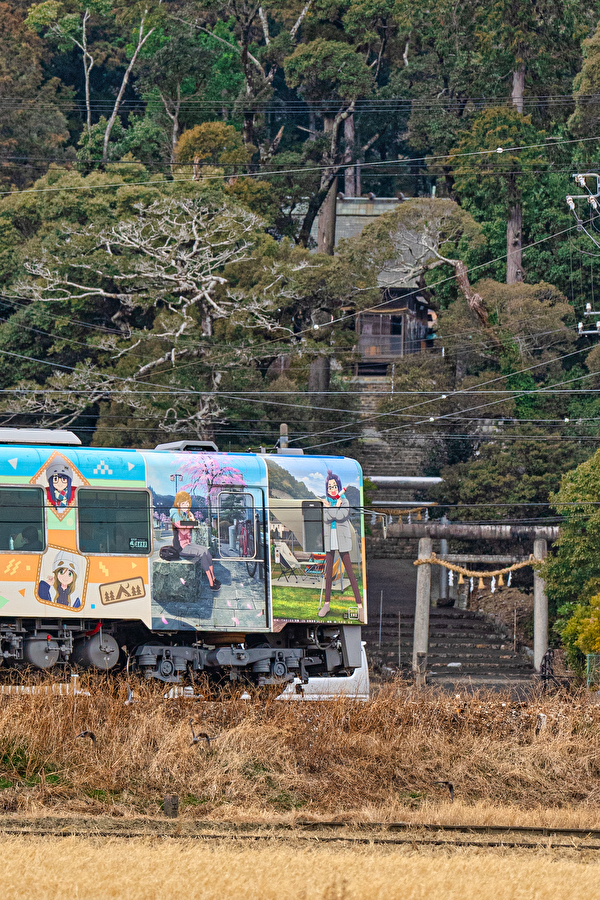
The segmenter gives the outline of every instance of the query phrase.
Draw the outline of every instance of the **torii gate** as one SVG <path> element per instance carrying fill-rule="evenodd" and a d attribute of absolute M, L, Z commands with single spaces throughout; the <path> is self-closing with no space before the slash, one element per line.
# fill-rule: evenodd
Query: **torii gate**
<path fill-rule="evenodd" d="M 451 539 L 505 541 L 527 536 L 533 540 L 533 554 L 536 559 L 544 559 L 547 554 L 548 541 L 557 540 L 559 533 L 558 526 L 537 527 L 493 525 L 473 525 L 458 523 L 444 524 L 432 521 L 413 524 L 393 524 L 388 526 L 387 533 L 389 537 L 406 537 L 419 538 L 418 559 L 431 559 L 434 539 L 446 540 Z M 412 664 L 414 673 L 418 672 L 418 657 L 428 652 L 430 597 L 431 579 L 431 564 L 425 563 L 418 566 Z M 534 669 L 539 672 L 542 660 L 548 648 L 548 604 L 543 578 L 534 570 Z"/>

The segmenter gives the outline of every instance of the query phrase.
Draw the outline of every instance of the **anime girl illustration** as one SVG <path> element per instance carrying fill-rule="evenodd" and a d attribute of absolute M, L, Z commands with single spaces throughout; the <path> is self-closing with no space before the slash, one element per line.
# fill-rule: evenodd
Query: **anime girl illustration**
<path fill-rule="evenodd" d="M 48 503 L 56 510 L 61 511 L 65 510 L 73 503 L 75 496 L 75 489 L 72 485 L 73 477 L 73 471 L 70 465 L 63 459 L 57 458 L 46 468 L 46 476 L 48 480 L 48 485 L 46 490 Z"/>
<path fill-rule="evenodd" d="M 208 578 L 210 589 L 215 592 L 221 588 L 221 582 L 214 576 L 213 561 L 212 556 L 208 548 L 192 542 L 192 529 L 198 524 L 191 510 L 191 495 L 182 489 L 175 495 L 174 504 L 170 511 L 170 517 L 173 529 L 173 545 L 181 558 L 194 561 L 199 560 Z"/>
<path fill-rule="evenodd" d="M 332 586 L 334 557 L 337 550 L 350 581 L 359 613 L 359 619 L 363 621 L 363 606 L 358 583 L 352 565 L 350 554 L 352 547 L 352 540 L 349 520 L 350 516 L 349 502 L 345 495 L 340 477 L 329 469 L 325 482 L 326 497 L 324 513 L 324 546 L 326 555 L 325 578 L 325 592 L 324 603 L 317 615 L 323 619 L 330 611 L 330 602 Z"/>
<path fill-rule="evenodd" d="M 81 607 L 81 600 L 77 593 L 76 585 L 79 574 L 79 562 L 75 556 L 67 551 L 59 550 L 55 555 L 52 567 L 52 572 L 47 576 L 46 580 L 40 581 L 38 588 L 38 595 L 41 600 L 77 610 Z"/>

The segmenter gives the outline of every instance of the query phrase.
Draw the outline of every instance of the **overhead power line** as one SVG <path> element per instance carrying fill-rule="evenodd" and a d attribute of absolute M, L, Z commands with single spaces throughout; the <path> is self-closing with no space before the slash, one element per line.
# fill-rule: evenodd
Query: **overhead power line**
<path fill-rule="evenodd" d="M 362 313 L 372 311 L 381 307 L 387 304 L 388 300 L 384 300 L 366 309 L 354 312 L 345 316 L 340 317 L 330 324 L 334 325 L 349 318 L 354 318 Z M 76 371 L 75 367 L 68 367 L 49 361 L 13 353 L 10 351 L 2 351 L 14 356 L 19 357 L 43 364 L 73 371 Z M 560 235 L 571 231 L 578 226 L 574 225 L 569 228 L 555 234 L 534 242 L 522 248 L 524 251 L 536 245 Z M 193 392 L 188 389 L 180 392 L 182 396 L 194 394 L 197 395 L 208 395 L 219 396 L 218 392 L 209 391 Z M 495 259 L 470 268 L 468 271 L 471 272 L 477 269 L 493 264 L 493 263 L 506 258 L 506 253 Z M 252 351 L 255 353 L 267 346 L 272 346 L 273 343 L 279 343 L 279 339 L 274 339 L 276 340 L 263 343 L 262 347 L 252 348 Z M 446 278 L 440 279 L 429 286 L 430 288 L 454 279 L 454 276 L 449 276 Z M 164 385 L 148 382 L 144 382 L 149 386 L 164 389 Z M 302 334 L 312 332 L 313 328 L 308 328 L 294 336 L 298 339 Z M 194 363 L 176 367 L 175 371 L 179 371 L 191 365 L 197 365 L 200 363 Z M 493 382 L 509 376 L 502 376 L 489 382 L 484 382 L 483 385 Z M 124 378 L 117 379 L 131 384 L 131 380 Z M 547 364 L 553 360 L 538 364 L 530 368 L 535 368 L 540 365 Z M 452 393 L 465 393 L 470 389 L 464 389 L 464 391 L 454 392 Z M 414 289 L 411 293 L 418 293 L 418 289 Z M 378 414 L 370 419 L 381 417 Z M 327 432 L 316 433 L 315 436 Z M 138 385 L 142 383 L 138 380 L 136 383 Z M 155 376 L 161 374 L 159 373 L 154 373 Z M 263 401 L 250 401 L 253 402 L 265 402 Z M 237 348 L 234 352 L 240 352 Z M 481 387 L 482 385 L 476 385 L 475 387 Z M 584 351 L 575 351 L 579 353 Z M 278 403 L 276 405 L 284 405 Z M 434 402 L 432 401 L 424 401 L 427 402 Z M 171 374 L 173 371 L 171 367 Z M 296 404 L 289 404 L 293 406 Z"/>
<path fill-rule="evenodd" d="M 482 156 L 493 154 L 514 153 L 522 150 L 533 149 L 593 141 L 598 142 L 600 137 L 595 136 L 586 138 L 561 139 L 539 142 L 532 144 L 447 154 L 441 155 L 431 155 L 411 158 L 411 164 L 421 161 L 430 163 L 437 161 Z M 144 185 L 150 187 L 154 184 L 192 183 L 194 179 L 182 178 L 175 178 L 167 182 L 154 182 L 151 178 L 141 181 L 71 186 L 65 187 L 33 188 L 18 191 L 0 191 L 0 196 L 13 193 L 24 194 L 82 190 L 97 190 Z M 331 164 L 321 164 L 313 166 L 295 167 L 277 170 L 249 171 L 237 173 L 239 177 L 250 177 L 257 178 L 277 175 L 309 173 L 313 171 L 317 172 L 332 168 Z M 356 162 L 342 162 L 334 166 L 339 172 L 352 167 Z M 371 168 L 391 165 L 392 161 L 386 160 L 372 162 L 368 164 Z M 224 175 L 206 175 L 203 180 L 222 180 Z"/>
<path fill-rule="evenodd" d="M 490 108 L 512 107 L 511 100 L 505 95 L 493 97 L 404 97 L 400 96 L 361 98 L 354 101 L 356 113 L 378 111 L 399 111 L 460 110 L 463 114 L 466 106 L 477 112 Z M 268 113 L 275 116 L 290 114 L 308 116 L 308 104 L 303 100 L 293 100 L 275 97 L 266 101 L 250 100 L 243 108 L 236 98 L 224 98 L 214 100 L 190 97 L 179 100 L 181 110 L 213 111 L 221 116 L 223 110 L 243 115 L 245 106 L 250 106 L 255 114 Z M 88 109 L 84 98 L 56 98 L 52 100 L 4 96 L 0 101 L 0 108 L 19 109 L 41 108 L 82 111 Z M 579 95 L 575 99 L 572 94 L 533 95 L 529 93 L 522 98 L 524 106 L 536 108 L 554 105 L 571 106 L 577 103 L 597 100 L 597 95 Z M 164 103 L 160 100 L 148 96 L 121 100 L 120 108 L 126 111 L 134 111 L 147 108 L 164 111 Z M 96 111 L 113 110 L 114 100 L 92 98 L 89 104 L 91 109 Z M 318 113 L 338 112 L 341 103 L 332 100 L 322 100 L 318 106 Z"/>

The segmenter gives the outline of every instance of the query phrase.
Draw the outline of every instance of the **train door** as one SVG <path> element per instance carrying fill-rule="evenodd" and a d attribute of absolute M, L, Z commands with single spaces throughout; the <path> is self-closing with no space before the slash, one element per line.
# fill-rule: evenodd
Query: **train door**
<path fill-rule="evenodd" d="M 266 474 L 264 463 L 253 456 L 162 451 L 147 454 L 148 486 L 153 497 L 154 551 L 151 562 L 152 596 L 152 628 L 158 631 L 184 630 L 234 632 L 269 631 L 270 615 L 265 544 L 266 522 L 265 518 Z"/>

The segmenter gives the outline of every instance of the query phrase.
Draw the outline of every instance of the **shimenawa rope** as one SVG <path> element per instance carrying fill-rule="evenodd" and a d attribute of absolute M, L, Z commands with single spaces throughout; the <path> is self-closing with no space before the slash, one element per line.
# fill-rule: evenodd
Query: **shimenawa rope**
<path fill-rule="evenodd" d="M 545 560 L 538 559 L 531 554 L 528 559 L 497 570 L 489 571 L 472 571 L 460 566 L 439 558 L 433 551 L 429 558 L 421 558 L 414 561 L 414 565 L 418 566 L 427 564 L 438 565 L 459 574 L 458 584 L 464 584 L 464 577 L 471 578 L 479 578 L 479 588 L 484 588 L 484 578 L 491 578 L 498 577 L 498 587 L 504 586 L 503 575 L 525 567 L 543 563 Z"/>

